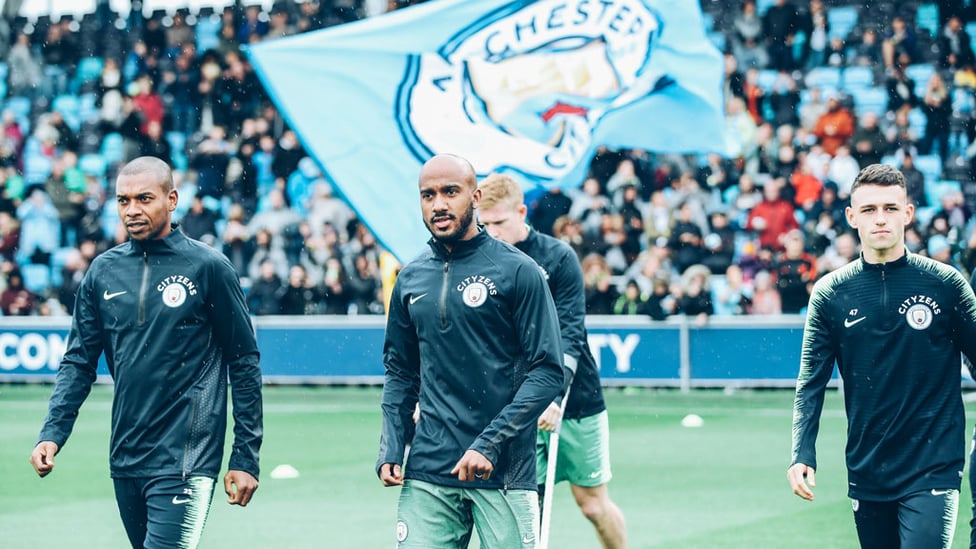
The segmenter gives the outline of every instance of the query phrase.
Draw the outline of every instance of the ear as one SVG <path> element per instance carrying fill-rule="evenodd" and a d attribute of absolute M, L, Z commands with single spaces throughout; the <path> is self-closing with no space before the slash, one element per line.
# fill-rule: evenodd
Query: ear
<path fill-rule="evenodd" d="M 176 189 L 172 189 L 168 195 L 169 207 L 169 211 L 172 212 L 176 209 L 178 202 L 178 192 Z"/>
<path fill-rule="evenodd" d="M 481 200 L 482 194 L 482 188 L 476 188 L 472 195 L 472 206 L 475 210 L 478 208 Z"/>
<path fill-rule="evenodd" d="M 845 216 L 849 226 L 854 229 L 858 229 L 857 225 L 852 207 L 848 206 L 845 209 Z"/>
<path fill-rule="evenodd" d="M 527 214 L 527 206 L 524 204 L 520 204 L 517 210 L 519 216 L 522 221 L 526 220 Z"/>
<path fill-rule="evenodd" d="M 906 205 L 905 212 L 906 216 L 905 218 L 904 225 L 907 226 L 911 224 L 914 218 L 915 208 L 914 203 L 910 202 Z"/>

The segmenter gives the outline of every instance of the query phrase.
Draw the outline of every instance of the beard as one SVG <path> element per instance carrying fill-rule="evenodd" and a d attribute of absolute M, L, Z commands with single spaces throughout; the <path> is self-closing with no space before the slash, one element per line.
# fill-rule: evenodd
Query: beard
<path fill-rule="evenodd" d="M 474 221 L 474 207 L 472 203 L 469 203 L 466 209 L 458 221 L 457 225 L 453 230 L 445 231 L 440 231 L 434 227 L 433 216 L 428 220 L 424 221 L 426 226 L 433 237 L 442 244 L 450 246 L 462 239 Z M 453 214 L 450 218 L 454 219 Z"/>

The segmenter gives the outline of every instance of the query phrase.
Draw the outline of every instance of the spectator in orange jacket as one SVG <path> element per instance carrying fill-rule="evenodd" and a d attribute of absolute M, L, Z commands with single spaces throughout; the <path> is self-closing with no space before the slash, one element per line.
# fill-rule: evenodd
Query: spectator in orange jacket
<path fill-rule="evenodd" d="M 821 192 L 823 187 L 823 183 L 812 171 L 811 167 L 805 160 L 801 160 L 797 165 L 796 170 L 792 173 L 790 181 L 794 190 L 794 202 L 797 207 L 801 208 L 805 211 L 809 211 L 820 198 Z"/>
<path fill-rule="evenodd" d="M 842 105 L 839 96 L 835 91 L 827 95 L 827 111 L 818 118 L 813 132 L 818 139 L 827 155 L 834 156 L 840 146 L 848 143 L 855 131 L 855 120 L 851 112 Z"/>

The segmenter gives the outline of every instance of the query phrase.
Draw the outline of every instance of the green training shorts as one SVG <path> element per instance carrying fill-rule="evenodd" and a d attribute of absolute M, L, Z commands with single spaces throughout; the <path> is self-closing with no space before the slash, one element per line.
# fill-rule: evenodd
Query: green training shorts
<path fill-rule="evenodd" d="M 609 427 L 608 414 L 605 410 L 597 414 L 579 419 L 566 419 L 561 423 L 555 479 L 555 483 L 567 480 L 574 485 L 582 487 L 595 487 L 608 483 L 612 477 L 609 450 Z M 550 443 L 550 432 L 539 430 L 537 438 L 537 479 L 539 485 L 545 485 Z"/>
<path fill-rule="evenodd" d="M 449 487 L 408 478 L 402 487 L 398 503 L 396 530 L 397 549 L 467 549 L 473 528 L 477 530 L 482 549 L 534 549 L 537 543 L 539 526 L 539 513 L 538 494 L 533 490 L 503 490 Z"/>

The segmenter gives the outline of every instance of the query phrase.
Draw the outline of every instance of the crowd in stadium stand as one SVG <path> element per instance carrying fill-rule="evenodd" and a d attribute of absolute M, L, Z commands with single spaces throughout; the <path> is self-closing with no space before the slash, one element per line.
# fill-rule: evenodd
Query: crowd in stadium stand
<path fill-rule="evenodd" d="M 641 150 L 599 149 L 578 189 L 552 190 L 533 199 L 531 225 L 571 244 L 582 262 L 589 314 L 647 315 L 657 321 L 681 313 L 703 322 L 711 315 L 803 313 L 814 280 L 858 256 L 857 238 L 843 216 L 852 181 L 860 168 L 876 161 L 900 166 L 918 217 L 906 233 L 909 250 L 952 264 L 968 276 L 976 266 L 976 183 L 972 177 L 976 156 L 976 63 L 971 36 L 976 38 L 976 12 L 962 1 L 857 3 L 849 0 L 702 0 L 707 35 L 724 54 L 726 124 L 730 155 L 661 155 Z M 4 315 L 70 315 L 76 290 L 92 257 L 126 238 L 111 196 L 115 172 L 123 162 L 140 155 L 155 155 L 173 164 L 181 197 L 176 216 L 186 234 L 221 248 L 240 272 L 252 314 L 383 314 L 378 241 L 333 190 L 271 103 L 239 45 L 306 32 L 368 16 L 362 0 L 284 0 L 265 13 L 259 5 L 121 17 L 100 2 L 97 12 L 78 18 L 3 21 L 0 25 L 0 125 L 0 311 Z M 387 10 L 419 2 L 391 0 Z"/>

